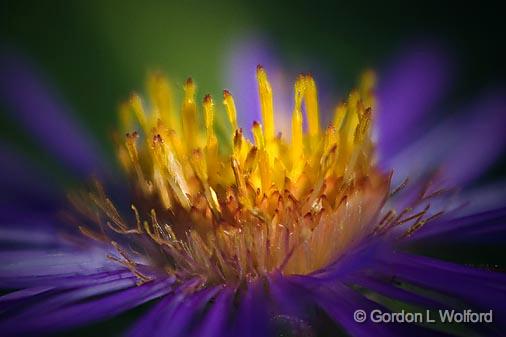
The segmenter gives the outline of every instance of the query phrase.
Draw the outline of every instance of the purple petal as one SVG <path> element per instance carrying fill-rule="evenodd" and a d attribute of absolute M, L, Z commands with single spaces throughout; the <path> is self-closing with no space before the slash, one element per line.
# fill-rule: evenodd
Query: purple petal
<path fill-rule="evenodd" d="M 424 119 L 424 114 L 428 114 L 444 95 L 449 84 L 449 62 L 447 57 L 440 47 L 425 43 L 410 48 L 402 52 L 379 77 L 378 92 L 378 134 L 380 158 L 384 160 L 389 158 L 402 148 L 405 144 L 410 142 L 420 124 Z"/>
<path fill-rule="evenodd" d="M 17 291 L 12 292 L 6 295 L 0 296 L 0 320 L 6 320 L 10 317 L 15 316 L 27 309 L 32 305 L 38 303 L 39 300 L 47 298 L 53 295 L 58 291 L 53 287 L 36 286 L 38 287 L 29 288 Z"/>
<path fill-rule="evenodd" d="M 233 292 L 230 288 L 226 287 L 219 292 L 214 302 L 210 307 L 194 335 L 194 336 L 205 337 L 217 337 L 225 335 L 227 330 L 227 321 L 230 315 L 232 307 Z"/>
<path fill-rule="evenodd" d="M 340 258 L 334 263 L 321 270 L 314 273 L 311 276 L 323 281 L 327 281 L 331 282 L 336 279 L 340 279 L 349 275 L 371 267 L 374 263 L 374 257 L 383 253 L 384 250 L 391 251 L 391 243 L 387 241 L 387 245 L 380 237 L 373 237 L 363 241 L 363 243 L 351 250 Z"/>
<path fill-rule="evenodd" d="M 17 301 L 32 297 L 46 292 L 55 288 L 51 287 L 32 287 L 34 288 L 30 288 L 24 289 L 7 294 L 0 297 L 0 304 L 8 303 Z"/>
<path fill-rule="evenodd" d="M 312 296 L 307 291 L 302 290 L 287 277 L 280 274 L 273 274 L 268 280 L 270 299 L 272 310 L 271 326 L 276 330 L 280 329 L 289 331 L 289 335 L 300 336 L 312 336 L 317 334 L 312 323 L 314 317 L 310 314 L 315 311 L 315 305 Z"/>
<path fill-rule="evenodd" d="M 504 303 L 504 294 L 506 290 L 506 275 L 468 267 L 424 257 L 398 253 L 378 258 L 376 272 L 395 276 L 398 280 L 406 281 L 425 288 L 435 290 L 444 294 L 452 296 L 484 310 L 494 309 L 494 315 L 498 316 L 498 321 L 506 316 L 506 307 Z"/>
<path fill-rule="evenodd" d="M 184 294 L 182 294 L 176 290 L 173 294 L 167 295 L 161 300 L 145 315 L 137 322 L 127 335 L 130 337 L 156 336 L 161 333 L 161 329 L 158 327 L 164 322 L 162 321 L 169 318 L 177 304 L 178 304 L 185 299 Z"/>
<path fill-rule="evenodd" d="M 472 308 L 476 311 L 493 311 L 495 325 L 489 326 L 484 325 L 476 326 L 477 329 L 487 331 L 487 335 L 497 328 L 505 328 L 506 307 L 504 303 L 506 287 L 506 275 L 468 267 L 429 258 L 399 253 L 381 257 L 377 261 L 377 267 L 374 272 L 377 275 L 383 275 L 387 277 L 394 277 L 398 281 L 427 289 L 445 296 L 449 296 L 463 308 Z"/>
<path fill-rule="evenodd" d="M 66 275 L 48 276 L 32 278 L 27 280 L 25 279 L 10 279 L 8 283 L 2 280 L 1 286 L 11 288 L 30 287 L 40 287 L 53 288 L 59 291 L 78 287 L 82 287 L 112 282 L 126 279 L 130 279 L 134 276 L 131 271 L 123 267 L 119 266 L 120 269 L 105 272 L 98 270 L 95 274 L 83 275 Z"/>
<path fill-rule="evenodd" d="M 296 284 L 300 286 L 302 291 L 308 291 L 312 297 L 314 302 L 330 315 L 337 323 L 351 335 L 356 336 L 387 336 L 379 326 L 367 321 L 361 324 L 358 323 L 353 320 L 353 311 L 359 309 L 365 310 L 370 312 L 372 309 L 377 307 L 374 303 L 367 300 L 354 293 L 336 280 L 333 285 L 332 289 L 310 282 L 310 278 L 300 277 L 295 280 Z"/>
<path fill-rule="evenodd" d="M 172 336 L 187 336 L 187 332 L 191 329 L 191 324 L 198 314 L 202 314 L 207 306 L 211 305 L 210 300 L 215 297 L 221 287 L 210 287 L 210 288 L 202 290 L 198 293 L 194 294 L 188 298 L 184 300 L 176 310 L 170 319 L 163 322 L 162 328 L 159 332 L 159 336 L 163 337 L 163 331 L 171 331 Z"/>
<path fill-rule="evenodd" d="M 141 337 L 145 336 L 156 337 L 161 337 L 165 336 L 167 331 L 170 331 L 172 337 L 188 335 L 188 331 L 192 328 L 191 324 L 204 311 L 205 307 L 216 294 L 221 287 L 209 287 L 192 294 L 192 289 L 201 281 L 196 279 L 185 282 L 175 290 L 173 294 L 167 296 L 156 305 L 149 313 L 139 320 L 128 334 L 131 337 Z"/>
<path fill-rule="evenodd" d="M 57 237 L 55 236 L 56 234 L 50 231 L 25 228 L 24 229 L 16 228 L 8 228 L 2 226 L 0 229 L 0 243 L 5 244 L 21 244 L 25 246 L 30 245 L 44 245 L 44 246 L 58 243 Z"/>
<path fill-rule="evenodd" d="M 438 240 L 454 242 L 456 241 L 483 242 L 486 238 L 486 242 L 504 242 L 506 231 L 506 208 L 502 208 L 496 209 L 452 219 L 444 219 L 432 222 L 423 227 L 419 232 L 414 234 L 414 240 L 428 239 L 434 242 Z"/>
<path fill-rule="evenodd" d="M 1 313 L 4 318 L 9 316 L 9 320 L 13 319 L 18 320 L 22 319 L 23 317 L 38 316 L 48 311 L 59 309 L 67 305 L 88 299 L 96 296 L 100 296 L 120 290 L 136 286 L 136 277 L 130 273 L 129 277 L 120 277 L 104 282 L 97 282 L 81 286 L 77 288 L 65 290 L 59 288 L 52 291 L 41 292 L 33 294 L 30 297 L 26 296 L 14 302 L 10 301 L 9 306 Z"/>
<path fill-rule="evenodd" d="M 14 249 L 26 250 L 35 249 L 40 250 L 45 249 L 47 250 L 60 248 L 68 244 L 62 238 L 57 228 L 61 223 L 61 219 L 57 219 L 56 211 L 57 213 L 58 204 L 52 204 L 40 203 L 36 200 L 24 199 L 26 200 L 9 200 L 4 202 L 0 202 L 0 244 L 3 250 L 16 250 Z"/>
<path fill-rule="evenodd" d="M 377 277 L 374 272 L 367 276 L 351 276 L 352 284 L 361 286 L 365 288 L 369 294 L 372 291 L 386 297 L 390 300 L 395 300 L 399 304 L 410 303 L 421 309 L 419 310 L 424 314 L 423 309 L 428 310 L 452 310 L 461 311 L 463 308 L 453 303 L 444 303 L 444 298 L 436 296 L 433 294 L 417 294 L 393 285 L 395 281 L 393 277 L 383 278 Z M 411 325 L 401 324 L 396 327 L 399 331 L 396 332 L 400 335 L 406 335 L 429 336 L 442 335 L 447 336 L 447 334 L 439 331 L 428 330 L 416 325 Z M 489 334 L 494 331 L 485 326 L 473 326 L 467 328 L 473 328 L 484 333 Z M 366 296 L 376 302 L 381 303 L 381 297 L 377 298 L 374 294 Z M 426 328 L 432 328 L 430 325 Z M 383 308 L 382 312 L 386 312 Z M 433 299 L 430 295 L 434 296 Z"/>
<path fill-rule="evenodd" d="M 443 181 L 449 186 L 461 186 L 477 177 L 503 152 L 506 141 L 506 136 L 503 131 L 503 126 L 506 121 L 506 95 L 500 91 L 495 93 L 490 93 L 479 99 L 468 109 L 448 118 L 417 141 L 412 144 L 390 160 L 389 166 L 394 168 L 395 172 L 394 179 L 400 181 L 407 177 L 415 180 L 437 169 Z"/>
<path fill-rule="evenodd" d="M 466 114 L 470 117 L 462 127 L 455 147 L 449 152 L 441 170 L 444 175 L 448 178 L 448 184 L 453 185 L 462 184 L 476 178 L 496 160 L 499 155 L 503 154 L 506 143 L 506 134 L 505 130 L 506 120 L 506 90 L 490 93 L 477 100 L 475 104 L 471 106 Z"/>
<path fill-rule="evenodd" d="M 60 158 L 78 173 L 83 174 L 98 173 L 97 170 L 102 168 L 100 162 L 98 147 L 93 144 L 92 140 L 71 117 L 70 109 L 64 105 L 56 95 L 21 55 L 4 51 L 0 56 L 0 98 L 10 108 L 6 110 L 12 113 L 13 117 L 25 127 L 29 133 L 55 155 Z"/>
<path fill-rule="evenodd" d="M 326 312 L 337 323 L 347 332 L 353 336 L 402 336 L 413 335 L 422 336 L 427 335 L 434 336 L 441 335 L 434 331 L 428 331 L 419 326 L 410 325 L 380 324 L 372 322 L 368 319 L 361 323 L 358 323 L 353 319 L 355 310 L 363 310 L 367 313 L 371 313 L 374 309 L 383 312 L 389 312 L 388 309 L 366 298 L 359 293 L 354 291 L 337 280 L 331 283 L 313 278 L 301 276 L 301 277 L 293 277 L 294 283 L 301 287 L 301 291 L 307 291 L 312 297 L 314 302 Z"/>
<path fill-rule="evenodd" d="M 381 280 L 373 275 L 350 275 L 345 282 L 354 285 L 358 285 L 369 290 L 379 293 L 391 299 L 395 299 L 403 302 L 412 303 L 427 308 L 443 308 L 444 306 L 440 303 L 434 300 L 407 291 L 401 288 L 394 286 L 392 282 L 388 282 L 388 279 L 384 280 Z"/>
<path fill-rule="evenodd" d="M 5 336 L 17 336 L 30 333 L 32 334 L 38 331 L 49 333 L 95 321 L 110 318 L 120 313 L 133 308 L 154 299 L 169 293 L 172 289 L 173 279 L 166 279 L 149 282 L 139 286 L 132 287 L 104 297 L 90 300 L 84 303 L 79 303 L 66 306 L 63 308 L 46 312 L 37 316 L 24 317 L 21 319 L 14 319 L 6 321 L 0 323 L 0 329 Z"/>
<path fill-rule="evenodd" d="M 36 303 L 23 312 L 23 315 L 39 315 L 48 310 L 56 309 L 66 305 L 97 296 L 128 288 L 136 287 L 137 278 L 131 274 L 129 278 L 125 278 L 112 281 L 75 289 L 67 291 L 55 296 L 53 296 L 47 300 Z"/>
<path fill-rule="evenodd" d="M 239 300 L 240 302 L 237 312 L 236 326 L 232 335 L 247 337 L 266 336 L 271 335 L 268 327 L 269 317 L 269 304 L 266 298 L 263 282 L 261 279 L 247 284 L 243 293 Z"/>
<path fill-rule="evenodd" d="M 53 251 L 37 250 L 5 251 L 0 252 L 0 284 L 4 286 L 39 284 L 44 281 L 49 281 L 54 278 L 88 275 L 121 269 L 125 269 L 121 265 L 106 258 L 108 252 L 100 249 L 89 250 L 85 251 L 59 250 Z"/>
<path fill-rule="evenodd" d="M 459 213 L 459 215 L 469 215 L 500 208 L 504 206 L 504 200 L 506 200 L 506 181 L 496 181 L 492 183 L 485 184 L 481 184 L 475 188 L 467 189 L 461 193 L 460 200 L 467 203 Z"/>

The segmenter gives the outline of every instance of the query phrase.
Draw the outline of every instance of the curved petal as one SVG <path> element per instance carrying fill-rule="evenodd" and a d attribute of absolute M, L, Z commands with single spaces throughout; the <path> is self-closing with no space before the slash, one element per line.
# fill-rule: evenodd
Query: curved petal
<path fill-rule="evenodd" d="M 1 306 L 6 303 L 16 302 L 42 294 L 51 290 L 55 288 L 51 287 L 33 287 L 11 292 L 6 295 L 0 296 L 0 306 Z"/>
<path fill-rule="evenodd" d="M 309 293 L 304 291 L 289 281 L 289 278 L 285 277 L 280 274 L 276 274 L 268 280 L 270 299 L 271 305 L 274 311 L 270 321 L 270 326 L 278 335 L 282 335 L 285 330 L 287 335 L 300 336 L 312 336 L 316 335 L 316 327 L 311 323 L 312 319 L 311 314 L 314 310 L 314 303 L 311 302 L 311 297 Z"/>
<path fill-rule="evenodd" d="M 460 201 L 467 203 L 458 214 L 463 216 L 468 215 L 477 214 L 481 212 L 498 209 L 504 206 L 504 200 L 506 200 L 506 180 L 496 181 L 485 184 L 480 184 L 474 188 L 467 189 L 460 194 Z"/>
<path fill-rule="evenodd" d="M 301 291 L 307 291 L 316 305 L 326 312 L 341 328 L 351 335 L 356 336 L 405 336 L 409 335 L 426 336 L 439 336 L 446 335 L 436 331 L 425 329 L 421 326 L 405 324 L 380 324 L 373 322 L 369 319 L 359 323 L 354 318 L 354 312 L 357 310 L 362 310 L 368 315 L 374 310 L 378 310 L 381 312 L 391 312 L 387 308 L 363 296 L 337 280 L 331 283 L 314 278 L 300 276 L 302 277 L 295 277 L 293 282 L 297 284 L 301 289 Z"/>
<path fill-rule="evenodd" d="M 227 327 L 226 325 L 230 315 L 232 307 L 233 293 L 232 289 L 225 287 L 217 294 L 213 304 L 206 313 L 201 324 L 192 335 L 200 337 L 217 337 L 226 335 Z"/>
<path fill-rule="evenodd" d="M 462 241 L 475 242 L 481 242 L 485 241 L 489 243 L 496 242 L 500 243 L 505 241 L 506 227 L 506 207 L 496 209 L 483 212 L 477 213 L 451 219 L 444 219 L 428 224 L 413 235 L 413 240 L 430 240 L 433 242 L 442 241 L 447 242 L 458 242 Z"/>
<path fill-rule="evenodd" d="M 9 228 L 6 226 L 0 226 L 0 244 L 5 245 L 12 244 L 19 245 L 23 245 L 24 247 L 31 246 L 42 246 L 55 245 L 59 243 L 59 242 L 55 236 L 56 232 L 55 234 L 48 225 L 47 229 L 38 229 L 22 228 L 24 229 L 16 228 Z"/>
<path fill-rule="evenodd" d="M 0 54 L 0 98 L 8 107 L 7 111 L 12 113 L 13 117 L 24 126 L 31 136 L 36 138 L 38 142 L 44 145 L 48 150 L 61 159 L 79 174 L 99 173 L 101 166 L 98 148 L 91 139 L 71 117 L 69 110 L 49 88 L 48 84 L 43 81 L 29 64 L 21 55 L 4 50 Z"/>
<path fill-rule="evenodd" d="M 387 160 L 401 149 L 406 144 L 412 141 L 420 127 L 427 120 L 426 116 L 443 97 L 450 82 L 450 69 L 448 57 L 440 47 L 429 43 L 421 43 L 404 50 L 393 60 L 392 64 L 379 74 L 378 93 L 378 111 L 377 115 L 378 131 L 378 147 L 381 160 Z"/>
<path fill-rule="evenodd" d="M 505 322 L 500 318 L 504 318 L 506 314 L 506 307 L 502 301 L 503 295 L 506 290 L 506 275 L 455 264 L 425 257 L 400 253 L 378 257 L 375 270 L 376 273 L 382 273 L 386 275 L 392 275 L 397 279 L 406 281 L 425 288 L 435 290 L 443 294 L 457 297 L 460 300 L 484 310 L 488 310 L 493 309 L 498 323 Z"/>
<path fill-rule="evenodd" d="M 269 319 L 269 304 L 266 298 L 266 294 L 261 281 L 254 281 L 248 283 L 240 299 L 240 303 L 237 309 L 237 315 L 235 327 L 232 330 L 231 336 L 255 337 L 258 336 L 270 336 L 271 332 L 268 325 Z"/>
<path fill-rule="evenodd" d="M 193 326 L 195 321 L 204 311 L 221 288 L 222 287 L 208 287 L 192 294 L 192 289 L 198 285 L 199 280 L 193 279 L 182 283 L 170 296 L 167 296 L 163 299 L 143 317 L 141 318 L 127 334 L 130 337 L 163 337 L 170 331 L 172 337 L 181 336 L 187 336 Z"/>
<path fill-rule="evenodd" d="M 450 185 L 462 184 L 470 181 L 476 178 L 490 166 L 498 156 L 504 153 L 506 142 L 506 134 L 505 130 L 506 120 L 506 90 L 497 90 L 488 93 L 484 96 L 477 99 L 475 103 L 469 107 L 465 115 L 469 116 L 462 126 L 455 146 L 445 159 L 441 170 Z"/>
<path fill-rule="evenodd" d="M 105 272 L 123 269 L 125 268 L 117 263 L 106 258 L 107 251 L 99 249 L 95 249 L 82 251 L 73 250 L 69 248 L 65 249 L 44 250 L 39 249 L 27 250 L 13 250 L 0 252 L 0 286 L 16 288 L 45 285 L 58 285 L 58 279 L 63 285 L 68 277 L 80 277 L 88 275 L 93 275 L 99 272 Z"/>
<path fill-rule="evenodd" d="M 41 314 L 4 321 L 0 323 L 0 328 L 4 336 L 16 336 L 36 333 L 42 331 L 49 333 L 99 320 L 107 319 L 127 310 L 164 295 L 168 293 L 172 290 L 173 279 L 165 279 L 146 283 L 140 286 L 136 286 L 105 296 L 91 299 L 83 303 L 79 302 L 54 310 L 49 310 Z"/>
<path fill-rule="evenodd" d="M 2 318 L 8 317 L 7 320 L 20 319 L 23 317 L 38 316 L 50 310 L 54 310 L 59 309 L 67 305 L 92 298 L 96 296 L 100 296 L 120 290 L 136 286 L 136 277 L 130 273 L 129 277 L 121 277 L 111 278 L 107 281 L 97 282 L 83 285 L 73 289 L 65 289 L 55 288 L 42 292 L 36 293 L 14 301 L 11 300 L 6 310 L 2 310 Z"/>
<path fill-rule="evenodd" d="M 368 275 L 351 275 L 346 279 L 346 283 L 355 286 L 360 286 L 370 291 L 371 290 L 386 296 L 390 299 L 395 299 L 404 302 L 416 304 L 422 307 L 437 308 L 444 308 L 443 304 L 433 299 L 427 298 L 421 295 L 413 293 L 399 287 L 393 285 L 394 282 L 389 279 L 390 283 L 377 277 Z"/>
<path fill-rule="evenodd" d="M 443 182 L 450 186 L 461 186 L 471 181 L 485 171 L 489 166 L 504 150 L 506 143 L 506 136 L 503 131 L 506 120 L 506 96 L 503 91 L 496 90 L 481 97 L 470 108 L 450 117 L 394 157 L 390 159 L 389 165 L 395 168 L 394 182 L 401 181 L 407 177 L 415 180 L 422 176 L 437 170 Z"/>

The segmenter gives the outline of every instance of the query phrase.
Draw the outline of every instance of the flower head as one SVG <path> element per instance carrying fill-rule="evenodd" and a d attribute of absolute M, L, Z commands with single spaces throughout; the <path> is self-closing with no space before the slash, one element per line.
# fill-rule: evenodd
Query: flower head
<path fill-rule="evenodd" d="M 173 99 L 166 79 L 157 74 L 149 79 L 150 103 L 146 104 L 134 93 L 121 109 L 122 130 L 132 129 L 133 115 L 141 131 L 128 132 L 117 150 L 120 160 L 129 177 L 134 197 L 129 218 L 123 216 L 112 202 L 101 188 L 91 194 L 87 203 L 94 211 L 78 206 L 86 214 L 101 214 L 95 221 L 96 228 L 117 234 L 124 234 L 118 241 L 87 227 L 79 227 L 86 236 L 111 242 L 131 269 L 144 281 L 150 278 L 140 273 L 119 242 L 137 242 L 140 247 L 150 243 L 147 259 L 167 272 L 187 279 L 198 276 L 210 283 L 238 283 L 277 272 L 287 275 L 312 273 L 332 263 L 364 238 L 396 224 L 417 218 L 416 226 L 420 226 L 424 212 L 414 215 L 407 211 L 400 217 L 381 220 L 382 209 L 390 191 L 390 175 L 381 172 L 375 164 L 374 149 L 370 131 L 374 101 L 372 90 L 375 76 L 370 72 L 365 75 L 359 89 L 352 92 L 347 101 L 336 108 L 333 122 L 325 128 L 320 127 L 316 84 L 310 74 L 299 75 L 294 86 L 294 107 L 292 115 L 291 139 L 275 132 L 272 88 L 264 69 L 259 65 L 256 72 L 263 123 L 254 122 L 252 126 L 253 142 L 246 138 L 237 124 L 237 114 L 232 94 L 225 89 L 222 99 L 232 131 L 224 131 L 223 141 L 219 141 L 215 131 L 215 105 L 210 95 L 205 96 L 202 103 L 203 124 L 200 117 L 194 81 L 189 78 L 184 85 L 184 95 L 179 118 L 171 106 Z M 303 128 L 303 118 L 307 120 L 307 130 Z"/>
<path fill-rule="evenodd" d="M 493 306 L 498 318 L 506 314 L 496 301 L 504 289 L 505 275 L 407 253 L 402 246 L 443 237 L 463 240 L 491 236 L 504 238 L 505 208 L 461 217 L 461 204 L 452 202 L 453 192 L 441 184 L 440 172 L 419 166 L 413 180 L 392 183 L 396 168 L 383 169 L 389 163 L 399 163 L 399 158 L 376 158 L 374 125 L 377 116 L 374 73 L 366 72 L 355 90 L 335 110 L 330 125 L 321 124 L 315 79 L 306 74 L 298 76 L 294 85 L 293 111 L 274 111 L 273 93 L 266 71 L 259 65 L 256 71 L 261 120 L 251 124 L 252 138 L 248 138 L 240 127 L 233 95 L 228 90 L 223 92 L 223 107 L 207 95 L 198 100 L 196 85 L 190 78 L 183 84 L 183 99 L 178 108 L 169 83 L 160 73 L 148 77 L 149 100 L 134 94 L 121 106 L 117 154 L 128 181 L 116 187 L 107 179 L 97 180 L 89 192 L 79 191 L 69 194 L 73 208 L 64 218 L 77 226 L 69 226 L 30 207 L 32 200 L 47 199 L 47 193 L 34 194 L 21 183 L 11 190 L 16 201 L 13 216 L 2 218 L 1 237 L 7 243 L 0 253 L 0 286 L 16 290 L 0 297 L 0 332 L 10 335 L 47 333 L 110 317 L 161 296 L 158 302 L 130 331 L 131 336 L 165 336 L 312 335 L 340 329 L 354 336 L 418 334 L 422 328 L 436 335 L 442 327 L 354 322 L 354 310 L 399 311 L 399 307 L 487 309 Z M 291 114 L 290 135 L 276 133 L 275 114 Z M 502 96 L 485 106 L 495 122 L 501 119 L 505 104 Z M 383 126 L 382 131 L 393 131 L 383 149 L 395 152 L 398 145 L 391 138 L 403 128 Z M 458 177 L 468 177 L 478 171 L 477 167 L 459 167 Z M 479 332 L 498 332 L 503 323 L 479 327 Z M 414 169 L 410 159 L 401 161 L 402 169 Z M 36 225 L 35 217 L 60 226 Z M 425 153 L 425 144 L 415 144 L 415 153 Z M 19 228 L 9 226 L 13 218 L 21 224 Z M 499 152 L 499 145 L 481 155 Z M 449 172 L 455 165 L 438 165 Z M 14 80 L 10 92 L 18 89 Z M 65 149 L 63 156 L 75 152 Z M 218 113 L 221 106 L 226 114 Z"/>

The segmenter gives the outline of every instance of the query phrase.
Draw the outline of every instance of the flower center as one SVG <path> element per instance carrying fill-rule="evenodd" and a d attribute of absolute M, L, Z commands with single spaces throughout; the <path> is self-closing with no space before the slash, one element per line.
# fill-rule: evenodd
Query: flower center
<path fill-rule="evenodd" d="M 274 122 L 273 93 L 265 71 L 260 65 L 257 69 L 258 90 L 263 124 L 255 122 L 252 127 L 253 141 L 246 138 L 237 123 L 234 99 L 227 90 L 222 98 L 229 121 L 219 121 L 211 96 L 205 96 L 202 106 L 203 120 L 199 116 L 199 109 L 195 98 L 196 86 L 190 78 L 184 84 L 184 97 L 180 113 L 175 110 L 168 82 L 161 75 L 154 75 L 149 79 L 150 109 L 136 94 L 121 107 L 120 115 L 126 138 L 119 146 L 118 157 L 131 182 L 132 200 L 130 220 L 125 219 L 100 188 L 90 196 L 93 205 L 107 220 L 107 230 L 121 234 L 113 243 L 122 257 L 122 262 L 140 274 L 133 259 L 128 257 L 122 242 L 142 248 L 150 262 L 182 277 L 201 276 L 212 282 L 235 282 L 277 271 L 286 274 L 308 274 L 331 263 L 362 238 L 372 232 L 378 224 L 377 217 L 386 200 L 390 186 L 390 178 L 375 167 L 374 148 L 370 132 L 374 100 L 372 95 L 373 75 L 368 72 L 359 88 L 351 93 L 347 101 L 336 108 L 333 120 L 325 130 L 320 127 L 316 85 L 311 75 L 299 75 L 294 86 L 294 102 L 290 139 L 276 134 Z M 96 238 L 96 231 L 81 227 L 83 233 Z M 303 129 L 303 114 L 308 127 Z M 139 132 L 132 132 L 137 126 L 141 126 Z"/>

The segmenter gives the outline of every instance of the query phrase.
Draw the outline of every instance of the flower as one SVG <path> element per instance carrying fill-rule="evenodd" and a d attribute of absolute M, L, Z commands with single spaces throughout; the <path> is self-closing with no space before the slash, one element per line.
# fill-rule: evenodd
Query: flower
<path fill-rule="evenodd" d="M 261 65 L 255 70 L 262 121 L 252 123 L 252 139 L 246 137 L 237 122 L 238 112 L 231 92 L 224 90 L 223 101 L 228 121 L 219 120 L 214 101 L 208 94 L 200 104 L 196 97 L 196 84 L 187 79 L 179 115 L 167 79 L 155 73 L 148 80 L 149 102 L 134 93 L 120 109 L 120 131 L 117 136 L 118 157 L 127 178 L 124 184 L 112 184 L 102 172 L 89 190 L 70 193 L 71 206 L 62 220 L 45 214 L 52 205 L 43 186 L 39 191 L 23 175 L 9 185 L 13 191 L 1 224 L 3 248 L 0 254 L 0 286 L 13 290 L 0 297 L 2 312 L 0 331 L 6 335 L 50 333 L 113 316 L 155 299 L 159 301 L 127 331 L 132 336 L 230 336 L 287 334 L 308 336 L 339 333 L 361 336 L 453 333 L 438 325 L 377 324 L 372 321 L 357 322 L 356 310 L 389 312 L 407 308 L 494 310 L 495 324 L 470 327 L 480 334 L 500 333 L 505 312 L 499 300 L 506 278 L 502 273 L 455 264 L 406 252 L 406 246 L 446 237 L 463 241 L 491 237 L 503 239 L 506 211 L 501 208 L 464 215 L 461 199 L 454 200 L 452 187 L 474 179 L 501 150 L 504 141 L 500 122 L 504 120 L 504 95 L 491 96 L 477 105 L 480 115 L 474 122 L 444 124 L 424 138 L 413 139 L 422 109 L 440 93 L 433 81 L 431 54 L 413 53 L 397 65 L 404 69 L 380 89 L 377 99 L 374 95 L 375 75 L 366 71 L 357 88 L 335 110 L 331 123 L 326 128 L 321 124 L 316 83 L 310 74 L 299 75 L 295 81 L 293 109 L 290 118 L 290 136 L 276 133 L 273 91 L 266 71 Z M 2 63 L 2 93 L 21 111 L 31 110 L 19 91 L 36 88 L 34 99 L 50 101 L 46 90 L 10 59 Z M 85 169 L 95 161 L 95 152 L 83 144 L 76 153 L 70 143 L 46 142 L 54 153 Z M 66 130 L 65 126 L 46 121 L 31 126 L 41 135 Z M 479 162 L 469 161 L 470 154 L 454 146 L 459 141 Z M 7 163 L 19 173 L 16 156 Z M 455 147 L 446 161 L 445 144 Z M 417 79 L 415 91 L 405 79 Z M 78 131 L 69 134 L 81 144 Z M 413 103 L 414 116 L 406 116 Z M 198 117 L 201 104 L 204 118 Z M 375 137 L 380 151 L 378 160 Z"/>

